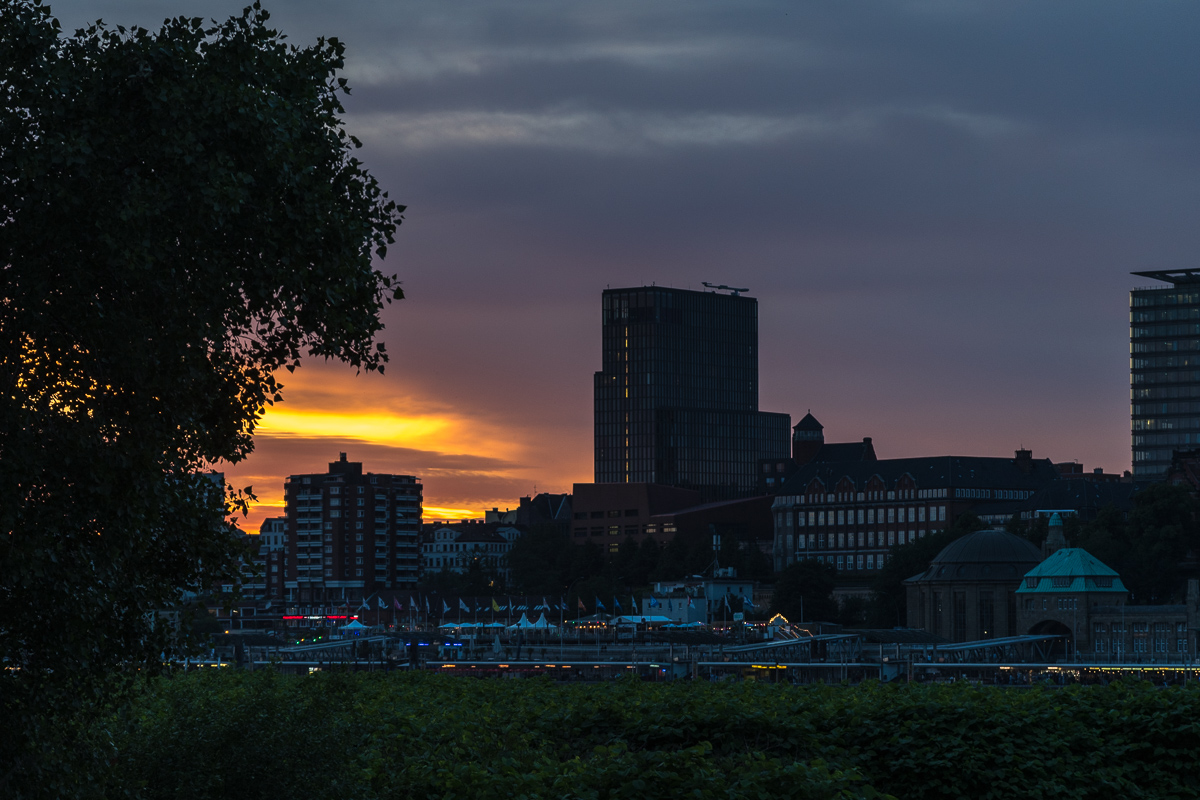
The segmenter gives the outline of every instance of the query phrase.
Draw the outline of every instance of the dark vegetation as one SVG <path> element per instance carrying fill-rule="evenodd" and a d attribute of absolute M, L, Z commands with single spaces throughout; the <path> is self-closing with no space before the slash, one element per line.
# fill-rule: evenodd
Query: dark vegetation
<path fill-rule="evenodd" d="M 697 573 L 711 577 L 714 565 L 735 568 L 739 577 L 755 580 L 769 579 L 771 574 L 770 559 L 753 543 L 740 541 L 733 535 L 723 535 L 721 551 L 714 551 L 710 540 L 676 535 L 664 545 L 651 536 L 639 542 L 628 536 L 619 544 L 617 553 L 607 553 L 600 544 L 590 540 L 577 541 L 550 526 L 536 527 L 515 542 L 508 558 L 512 578 L 507 590 L 520 594 L 559 596 L 570 586 L 569 606 L 575 608 L 575 597 L 582 597 L 590 609 L 593 597 L 625 596 L 632 590 L 642 591 L 654 581 L 680 579 Z"/>
<path fill-rule="evenodd" d="M 1095 520 L 1082 523 L 1070 517 L 1064 520 L 1064 533 L 1069 546 L 1083 548 L 1116 571 L 1129 591 L 1131 605 L 1182 603 L 1186 588 L 1187 577 L 1197 574 L 1200 545 L 1200 504 L 1187 487 L 1154 483 L 1134 494 L 1134 508 L 1125 515 L 1111 507 L 1102 509 Z M 1011 530 L 1040 544 L 1047 536 L 1047 522 L 1043 519 L 1011 526 Z"/>
<path fill-rule="evenodd" d="M 628 680 L 602 685 L 556 685 L 545 680 L 493 681 L 426 675 L 324 673 L 300 678 L 259 673 L 208 672 L 150 683 L 129 712 L 111 721 L 107 733 L 115 737 L 120 758 L 106 788 L 111 796 L 162 798 L 546 798 L 843 798 L 888 795 L 903 798 L 1194 798 L 1200 788 L 1200 691 L 1193 688 L 1158 689 L 1143 683 L 1060 689 L 977 689 L 964 684 L 933 686 L 796 687 L 748 682 L 649 684 Z"/>
<path fill-rule="evenodd" d="M 93 771 L 108 758 L 106 740 L 89 736 L 92 721 L 108 713 L 133 675 L 159 669 L 165 656 L 187 647 L 187 623 L 155 611 L 179 608 L 182 592 L 235 582 L 243 554 L 230 516 L 249 494 L 231 493 L 204 473 L 250 453 L 255 425 L 266 405 L 282 398 L 275 374 L 310 356 L 340 360 L 366 371 L 382 369 L 387 357 L 377 339 L 381 306 L 402 296 L 396 281 L 373 266 L 393 237 L 401 212 L 351 154 L 357 144 L 340 125 L 343 46 L 332 38 L 300 49 L 286 44 L 257 6 L 222 24 L 181 17 L 156 31 L 95 26 L 64 37 L 47 7 L 34 0 L 0 0 L 0 454 L 0 663 L 0 797 L 64 797 L 91 792 Z"/>

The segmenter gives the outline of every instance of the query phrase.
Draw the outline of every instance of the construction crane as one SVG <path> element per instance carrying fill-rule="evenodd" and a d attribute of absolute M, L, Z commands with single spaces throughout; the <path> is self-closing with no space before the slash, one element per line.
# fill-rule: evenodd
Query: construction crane
<path fill-rule="evenodd" d="M 740 293 L 749 292 L 748 288 L 741 288 L 731 287 L 723 284 L 721 285 L 717 285 L 707 282 L 702 282 L 702 286 L 716 290 L 727 290 L 731 292 L 733 297 L 740 296 Z"/>

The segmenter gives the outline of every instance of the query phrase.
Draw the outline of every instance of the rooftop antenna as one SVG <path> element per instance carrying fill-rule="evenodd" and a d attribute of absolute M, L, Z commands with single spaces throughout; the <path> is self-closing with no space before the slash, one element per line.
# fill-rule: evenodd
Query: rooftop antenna
<path fill-rule="evenodd" d="M 740 293 L 749 292 L 749 288 L 738 288 L 725 285 L 724 284 L 718 285 L 708 282 L 702 282 L 702 285 L 708 288 L 716 290 L 726 290 L 731 292 L 732 296 L 740 296 Z"/>

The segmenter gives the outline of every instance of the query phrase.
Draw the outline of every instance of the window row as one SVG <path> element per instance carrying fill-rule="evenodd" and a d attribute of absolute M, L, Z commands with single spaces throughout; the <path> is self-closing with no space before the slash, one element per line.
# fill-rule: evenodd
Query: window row
<path fill-rule="evenodd" d="M 885 566 L 887 559 L 886 554 L 861 554 L 856 555 L 819 555 L 812 557 L 817 561 L 833 567 L 839 572 L 848 571 L 856 571 L 881 569 Z"/>
<path fill-rule="evenodd" d="M 909 543 L 926 535 L 925 530 L 898 531 L 863 531 L 833 534 L 798 534 L 796 545 L 798 550 L 829 549 L 849 549 L 857 547 L 883 547 Z"/>
<path fill-rule="evenodd" d="M 892 507 L 885 509 L 840 509 L 836 511 L 796 511 L 794 518 L 791 511 L 776 511 L 776 526 L 780 528 L 791 528 L 794 520 L 796 527 L 819 527 L 856 525 L 898 524 L 921 522 L 944 522 L 946 518 L 946 506 Z"/>

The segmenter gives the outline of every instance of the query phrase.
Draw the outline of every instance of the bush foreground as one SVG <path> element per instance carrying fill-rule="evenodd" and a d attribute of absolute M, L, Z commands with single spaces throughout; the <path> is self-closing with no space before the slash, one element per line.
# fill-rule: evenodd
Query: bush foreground
<path fill-rule="evenodd" d="M 643 798 L 849 798 L 853 797 L 946 798 L 1167 798 L 1200 796 L 1200 689 L 1157 689 L 1145 684 L 1026 690 L 941 686 L 798 687 L 763 684 L 645 684 L 630 680 L 601 685 L 556 685 L 544 680 L 494 681 L 431 675 L 323 673 L 305 677 L 211 671 L 151 682 L 128 712 L 113 720 L 119 782 L 110 793 L 153 798 Z"/>

